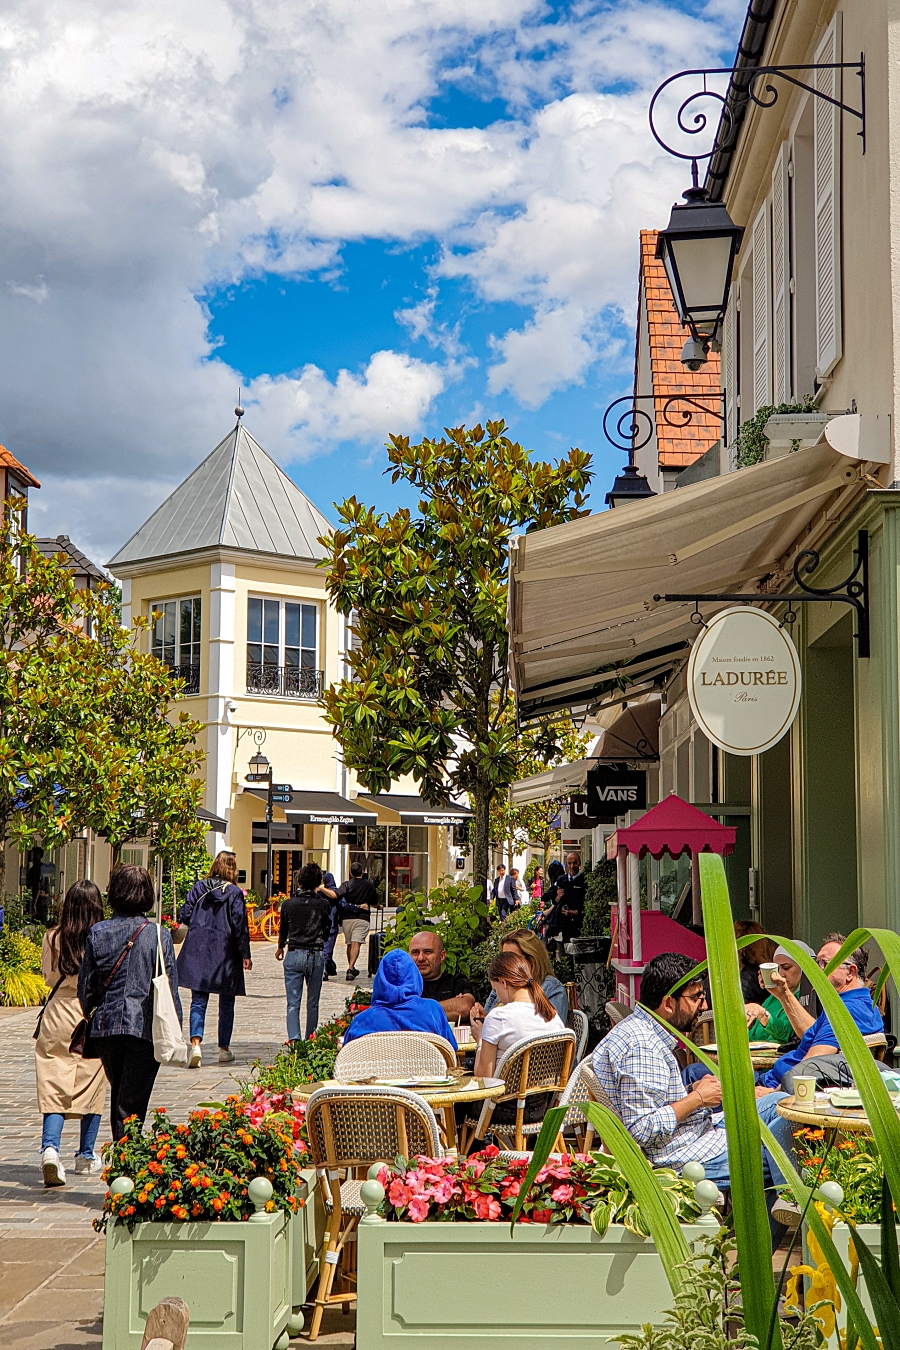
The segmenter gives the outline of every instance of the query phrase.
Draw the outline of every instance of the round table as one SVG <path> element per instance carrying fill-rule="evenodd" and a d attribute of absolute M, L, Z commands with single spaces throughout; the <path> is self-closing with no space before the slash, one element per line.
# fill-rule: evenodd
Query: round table
<path fill-rule="evenodd" d="M 818 1110 L 806 1103 L 798 1104 L 793 1096 L 788 1096 L 776 1106 L 777 1113 L 793 1123 L 824 1130 L 832 1135 L 839 1133 L 851 1133 L 864 1134 L 872 1137 L 873 1133 L 871 1125 L 864 1110 L 860 1108 L 850 1108 L 840 1111 L 830 1106 L 825 1110 Z"/>
<path fill-rule="evenodd" d="M 455 1083 L 436 1087 L 418 1086 L 406 1089 L 422 1097 L 442 1119 L 445 1146 L 449 1148 L 457 1148 L 456 1124 L 454 1108 L 457 1104 L 496 1099 L 503 1096 L 506 1090 L 505 1084 L 495 1080 L 490 1084 L 481 1078 L 475 1078 L 461 1070 L 451 1071 L 455 1079 Z M 301 1085 L 293 1089 L 293 1097 L 306 1101 L 318 1088 L 348 1086 L 386 1086 L 369 1079 L 362 1083 L 339 1083 L 335 1080 Z"/>

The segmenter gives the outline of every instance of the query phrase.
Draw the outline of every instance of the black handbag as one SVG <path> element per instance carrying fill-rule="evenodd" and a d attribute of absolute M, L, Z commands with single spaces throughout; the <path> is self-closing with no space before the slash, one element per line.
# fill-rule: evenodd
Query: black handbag
<path fill-rule="evenodd" d="M 81 1057 L 92 1057 L 87 1050 L 87 1043 L 93 1018 L 105 994 L 143 929 L 149 925 L 150 920 L 146 920 L 127 942 L 122 952 L 102 986 L 100 1000 L 96 1006 L 92 1008 L 88 1014 L 79 1021 L 74 1030 L 69 1045 L 69 1053 Z"/>

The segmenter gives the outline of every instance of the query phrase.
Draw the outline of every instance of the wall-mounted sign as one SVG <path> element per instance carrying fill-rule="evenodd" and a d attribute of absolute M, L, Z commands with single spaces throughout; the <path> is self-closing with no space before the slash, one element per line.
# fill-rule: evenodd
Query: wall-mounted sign
<path fill-rule="evenodd" d="M 561 826 L 563 830 L 592 829 L 598 825 L 615 823 L 615 812 L 606 811 L 599 817 L 590 812 L 588 798 L 586 794 L 571 795 L 568 802 L 561 807 Z"/>
<path fill-rule="evenodd" d="M 590 814 L 608 822 L 633 810 L 645 810 L 647 806 L 647 771 L 631 769 L 626 764 L 610 763 L 589 770 L 587 776 L 587 789 L 588 807 Z"/>
<path fill-rule="evenodd" d="M 728 753 L 747 756 L 762 753 L 778 742 L 792 725 L 800 703 L 801 673 L 798 655 L 790 636 L 767 611 L 747 606 L 737 606 L 722 611 L 710 619 L 693 646 L 688 666 L 688 695 L 694 717 L 707 738 Z"/>

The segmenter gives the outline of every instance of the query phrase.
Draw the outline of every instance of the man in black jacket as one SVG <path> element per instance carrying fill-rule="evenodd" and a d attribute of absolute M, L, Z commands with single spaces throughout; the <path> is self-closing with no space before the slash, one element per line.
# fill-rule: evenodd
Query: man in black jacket
<path fill-rule="evenodd" d="M 374 884 L 363 876 L 363 865 L 356 860 L 350 867 L 350 878 L 339 887 L 337 892 L 338 914 L 347 948 L 348 957 L 347 982 L 353 981 L 360 974 L 355 965 L 361 946 L 366 940 L 369 929 L 371 906 L 378 902 Z"/>

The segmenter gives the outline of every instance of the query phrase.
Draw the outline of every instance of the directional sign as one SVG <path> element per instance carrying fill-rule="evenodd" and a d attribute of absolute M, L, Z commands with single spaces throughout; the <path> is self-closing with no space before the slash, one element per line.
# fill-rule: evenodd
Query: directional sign
<path fill-rule="evenodd" d="M 290 804 L 292 796 L 291 792 L 281 792 L 273 791 L 271 795 L 271 802 L 278 804 Z"/>
<path fill-rule="evenodd" d="M 273 792 L 290 794 L 294 791 L 292 785 L 288 783 L 286 784 L 273 783 L 272 788 Z"/>

